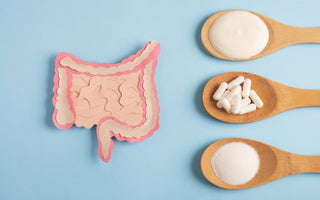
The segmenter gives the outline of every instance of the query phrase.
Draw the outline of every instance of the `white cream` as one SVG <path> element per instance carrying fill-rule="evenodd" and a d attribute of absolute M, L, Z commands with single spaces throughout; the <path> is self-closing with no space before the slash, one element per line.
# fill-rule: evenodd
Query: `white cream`
<path fill-rule="evenodd" d="M 246 183 L 253 179 L 257 173 L 259 169 L 260 165 L 260 159 L 258 154 L 254 148 L 249 145 L 242 142 L 231 142 L 224 145 L 217 150 L 214 154 L 211 160 L 211 165 L 216 176 L 222 181 L 230 185 L 238 185 Z"/>
<path fill-rule="evenodd" d="M 268 42 L 269 38 L 269 32 L 267 27 L 263 20 L 257 16 L 247 11 L 230 11 L 220 16 L 213 22 L 209 31 L 209 38 L 210 42 L 215 50 L 221 54 L 229 58 L 240 59 L 246 59 L 256 55 L 260 53 L 266 46 Z"/>

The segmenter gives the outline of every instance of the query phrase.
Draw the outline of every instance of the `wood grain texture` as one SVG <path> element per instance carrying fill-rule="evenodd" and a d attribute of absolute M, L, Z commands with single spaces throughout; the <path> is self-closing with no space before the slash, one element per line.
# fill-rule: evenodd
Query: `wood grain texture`
<path fill-rule="evenodd" d="M 303 28 L 291 26 L 281 23 L 270 18 L 255 12 L 247 11 L 256 15 L 262 19 L 266 25 L 269 31 L 269 39 L 268 43 L 263 51 L 256 55 L 245 59 L 241 59 L 229 58 L 221 54 L 213 48 L 210 42 L 209 37 L 209 30 L 213 22 L 220 16 L 228 12 L 237 10 L 228 10 L 226 11 L 218 12 L 208 18 L 205 22 L 202 28 L 201 35 L 202 42 L 206 50 L 212 55 L 218 58 L 226 60 L 238 61 L 242 61 L 255 59 L 267 55 L 285 47 L 296 44 L 305 43 L 320 43 L 320 28 Z"/>
<path fill-rule="evenodd" d="M 295 154 L 290 153 L 277 148 L 267 144 L 252 140 L 241 138 L 228 138 L 217 141 L 213 143 L 205 150 L 203 154 L 200 162 L 201 170 L 206 179 L 213 184 L 219 187 L 227 189 L 243 189 L 250 188 L 262 185 L 276 180 L 290 175 L 301 173 L 320 173 L 320 156 L 307 156 Z M 222 181 L 215 175 L 211 165 L 211 159 L 217 149 L 218 149 L 225 144 L 232 142 L 242 142 L 247 144 L 253 147 L 257 152 L 259 156 L 260 160 L 260 167 L 256 175 L 253 179 L 246 183 L 239 185 L 231 185 L 227 184 Z"/>
<path fill-rule="evenodd" d="M 320 106 L 320 90 L 312 90 L 300 89 L 287 86 L 276 82 L 261 76 L 255 74 L 244 72 L 231 72 L 218 75 L 209 80 L 205 86 L 203 92 L 202 99 L 205 110 L 213 117 L 221 121 L 232 123 L 246 123 L 258 121 L 272 116 L 291 109 L 302 107 L 316 106 Z M 221 109 L 216 106 L 217 101 L 213 100 L 213 95 L 219 86 L 223 82 L 229 82 L 239 76 L 243 76 L 246 80 L 246 78 L 251 79 L 252 83 L 252 89 L 256 91 L 256 92 L 264 103 L 264 106 L 252 112 L 241 115 L 235 115 L 231 113 L 227 113 L 224 109 Z"/>

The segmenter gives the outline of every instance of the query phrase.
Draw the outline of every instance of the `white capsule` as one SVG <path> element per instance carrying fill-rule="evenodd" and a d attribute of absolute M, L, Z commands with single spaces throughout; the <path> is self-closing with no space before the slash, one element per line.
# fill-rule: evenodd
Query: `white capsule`
<path fill-rule="evenodd" d="M 228 82 L 228 89 L 231 90 L 236 86 L 241 84 L 244 80 L 244 77 L 242 76 L 240 76 L 230 82 L 229 84 Z"/>
<path fill-rule="evenodd" d="M 259 96 L 258 96 L 254 90 L 250 90 L 249 95 L 252 100 L 258 108 L 261 108 L 263 105 L 263 103 Z"/>
<path fill-rule="evenodd" d="M 222 82 L 219 87 L 214 94 L 213 97 L 214 100 L 219 100 L 224 93 L 228 86 L 229 85 L 225 82 Z"/>
<path fill-rule="evenodd" d="M 231 106 L 229 102 L 226 98 L 222 98 L 219 100 L 222 107 L 223 108 L 229 113 L 231 109 Z"/>
<path fill-rule="evenodd" d="M 226 90 L 221 97 L 221 98 L 225 98 L 230 92 L 229 90 Z"/>
<path fill-rule="evenodd" d="M 224 98 L 231 92 L 228 90 L 226 90 L 223 94 L 219 100 L 216 105 L 217 105 L 218 108 L 222 108 L 222 105 L 220 100 L 223 98 Z"/>
<path fill-rule="evenodd" d="M 241 102 L 241 98 L 242 100 L 241 94 L 237 94 L 235 95 L 234 95 L 230 103 L 231 103 L 231 105 L 235 104 L 238 100 L 239 97 L 237 96 L 240 95 L 240 104 Z"/>
<path fill-rule="evenodd" d="M 234 96 L 232 102 L 231 112 L 234 114 L 238 114 L 240 112 L 241 104 L 241 98 L 242 98 L 240 94 L 238 94 Z"/>
<path fill-rule="evenodd" d="M 231 102 L 233 97 L 237 94 L 240 94 L 241 92 L 241 87 L 242 86 L 238 85 L 234 87 L 226 97 L 226 99 L 230 102 Z"/>
<path fill-rule="evenodd" d="M 249 98 L 245 98 L 241 100 L 241 107 L 242 107 L 246 106 L 251 103 L 251 99 Z"/>
<path fill-rule="evenodd" d="M 255 109 L 256 111 L 256 105 L 254 104 L 249 104 L 249 105 L 242 107 L 241 108 L 239 114 L 243 114 L 254 111 Z"/>
<path fill-rule="evenodd" d="M 219 100 L 216 104 L 216 105 L 218 108 L 222 108 L 221 100 L 220 102 Z"/>
<path fill-rule="evenodd" d="M 251 89 L 251 80 L 249 79 L 245 79 L 243 84 L 243 88 L 242 95 L 244 98 L 248 98 L 249 97 L 249 93 Z"/>

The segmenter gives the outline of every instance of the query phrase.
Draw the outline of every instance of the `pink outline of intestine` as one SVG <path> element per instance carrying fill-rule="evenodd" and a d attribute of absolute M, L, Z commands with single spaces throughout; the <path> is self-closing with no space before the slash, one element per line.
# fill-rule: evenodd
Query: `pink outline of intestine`
<path fill-rule="evenodd" d="M 55 65 L 54 88 L 53 87 L 54 96 L 52 101 L 55 108 L 53 115 L 53 121 L 56 127 L 60 129 L 68 129 L 74 124 L 76 115 L 71 95 L 70 89 L 72 86 L 72 74 L 77 73 L 83 73 L 89 76 L 119 76 L 125 74 L 127 74 L 141 70 L 141 74 L 139 76 L 139 83 L 138 87 L 143 101 L 143 109 L 144 113 L 143 120 L 140 124 L 133 126 L 128 125 L 127 123 L 113 117 L 103 117 L 100 121 L 96 123 L 97 127 L 97 135 L 99 143 L 98 152 L 101 159 L 105 162 L 109 161 L 114 144 L 111 138 L 114 137 L 119 141 L 140 142 L 149 137 L 159 128 L 159 111 L 160 113 L 159 102 L 157 96 L 156 87 L 154 78 L 155 70 L 157 63 L 157 58 L 160 52 L 160 46 L 156 41 L 151 41 L 146 44 L 144 48 L 139 51 L 134 55 L 132 55 L 118 64 L 108 64 L 104 63 L 100 64 L 94 62 L 86 63 L 71 54 L 64 52 L 59 53 L 56 59 Z M 72 112 L 74 117 L 73 122 L 63 123 L 64 124 L 58 122 L 57 117 L 59 110 L 56 106 L 60 85 L 59 69 L 65 69 L 67 77 L 67 92 L 66 99 L 69 105 L 69 112 Z M 80 72 L 70 66 L 61 65 L 61 60 L 67 57 L 77 64 L 90 66 L 96 69 L 101 67 L 106 69 L 117 68 L 120 70 L 115 73 L 100 75 L 102 74 L 92 74 L 86 71 L 84 72 Z M 145 96 L 145 91 L 144 84 L 152 84 L 152 89 L 153 97 L 155 100 L 151 106 L 155 108 L 153 113 L 151 113 L 152 119 L 147 119 L 147 100 Z M 151 68 L 151 75 L 150 83 L 144 83 L 144 71 L 149 63 Z M 132 69 L 126 70 L 127 69 L 122 70 L 121 67 L 125 64 L 133 63 L 137 58 L 142 60 L 135 65 L 134 64 Z M 106 133 L 102 133 L 101 128 L 104 123 L 111 124 Z M 151 127 L 142 128 L 149 120 L 155 120 Z M 130 132 L 134 133 L 138 129 L 144 132 L 137 137 L 134 134 L 130 136 Z M 108 149 L 103 152 L 103 147 L 105 144 L 102 142 L 107 140 Z M 140 58 L 145 54 L 143 59 Z M 119 125 L 120 127 L 114 128 Z M 126 134 L 122 133 L 126 131 Z"/>

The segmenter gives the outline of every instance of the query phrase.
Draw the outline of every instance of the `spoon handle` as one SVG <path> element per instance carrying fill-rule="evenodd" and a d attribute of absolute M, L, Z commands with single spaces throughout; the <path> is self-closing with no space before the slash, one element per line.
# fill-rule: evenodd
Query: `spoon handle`
<path fill-rule="evenodd" d="M 273 40 L 271 45 L 275 48 L 282 48 L 291 45 L 305 43 L 320 43 L 320 27 L 314 28 L 304 28 L 286 25 L 279 22 L 275 21 L 269 19 L 269 23 L 272 24 L 272 31 L 273 29 L 272 36 Z"/>
<path fill-rule="evenodd" d="M 320 27 L 314 28 L 304 28 L 287 25 L 276 21 L 266 17 L 264 17 L 264 18 L 272 28 L 270 28 L 270 41 L 271 39 L 269 49 L 271 50 L 264 53 L 267 54 L 276 50 L 292 45 L 306 43 L 320 43 Z"/>
<path fill-rule="evenodd" d="M 296 107 L 305 107 L 320 106 L 320 90 L 314 90 L 300 89 L 296 89 L 296 87 L 294 91 L 292 94 L 292 99 L 294 102 Z"/>
<path fill-rule="evenodd" d="M 320 156 L 309 156 L 293 154 L 291 156 L 291 161 L 290 165 L 291 171 L 292 174 L 303 173 L 320 173 Z"/>
<path fill-rule="evenodd" d="M 320 28 L 304 28 L 294 27 L 292 33 L 293 34 L 290 34 L 291 39 L 296 43 L 320 43 Z"/>
<path fill-rule="evenodd" d="M 277 91 L 279 99 L 282 99 L 279 102 L 278 108 L 282 111 L 284 111 L 290 109 L 302 107 L 307 107 L 320 106 L 320 90 L 314 90 L 300 89 L 283 85 L 278 84 L 273 87 L 277 87 Z"/>

